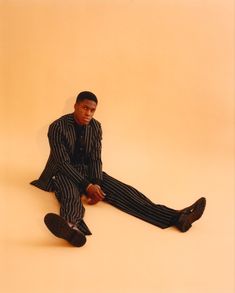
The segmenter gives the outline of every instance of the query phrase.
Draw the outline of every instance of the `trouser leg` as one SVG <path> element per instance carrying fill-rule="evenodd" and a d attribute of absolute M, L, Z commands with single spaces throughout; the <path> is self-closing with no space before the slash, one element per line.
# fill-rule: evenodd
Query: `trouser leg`
<path fill-rule="evenodd" d="M 77 185 L 72 182 L 69 178 L 59 173 L 59 174 L 56 175 L 55 180 L 55 193 L 56 197 L 60 204 L 60 216 L 64 218 L 67 222 L 76 225 L 85 235 L 90 235 L 91 233 L 89 229 L 86 225 L 83 219 L 85 213 L 85 209 L 82 203 L 80 191 Z"/>
<path fill-rule="evenodd" d="M 119 209 L 132 215 L 161 228 L 166 228 L 173 225 L 175 220 L 178 216 L 179 212 L 173 209 L 167 207 L 163 205 L 153 203 L 150 199 L 131 186 L 124 183 L 104 173 L 103 178 L 102 188 L 106 194 L 105 201 Z"/>

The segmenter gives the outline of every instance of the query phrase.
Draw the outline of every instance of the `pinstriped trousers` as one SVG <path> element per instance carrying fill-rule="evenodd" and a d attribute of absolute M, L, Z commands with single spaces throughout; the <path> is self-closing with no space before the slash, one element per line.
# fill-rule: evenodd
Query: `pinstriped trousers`
<path fill-rule="evenodd" d="M 177 210 L 172 209 L 165 206 L 154 203 L 144 195 L 134 188 L 114 178 L 103 172 L 102 189 L 106 195 L 104 201 L 125 212 L 152 224 L 161 228 L 166 228 L 173 225 L 174 221 L 179 214 Z M 87 235 L 92 234 L 83 220 L 85 209 L 81 200 L 81 196 L 82 192 L 77 185 L 66 176 L 61 174 L 57 174 L 55 180 L 56 196 L 60 204 L 60 215 L 67 221 L 76 225 Z"/>

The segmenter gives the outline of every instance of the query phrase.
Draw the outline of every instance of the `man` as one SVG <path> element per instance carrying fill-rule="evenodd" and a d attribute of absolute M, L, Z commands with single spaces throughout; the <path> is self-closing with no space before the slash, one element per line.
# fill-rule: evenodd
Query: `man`
<path fill-rule="evenodd" d="M 86 243 L 86 236 L 92 234 L 83 219 L 85 210 L 80 196 L 85 194 L 88 204 L 95 204 L 101 201 L 107 202 L 123 211 L 159 227 L 164 228 L 174 226 L 182 232 L 188 231 L 194 222 L 200 218 L 204 211 L 207 200 L 203 197 L 199 199 L 192 205 L 181 210 L 176 210 L 154 203 L 144 195 L 134 188 L 115 179 L 102 171 L 101 150 L 101 145 L 102 133 L 101 124 L 93 118 L 98 102 L 97 97 L 92 93 L 88 91 L 84 91 L 78 95 L 74 107 L 74 112 L 63 116 L 52 123 L 49 128 L 48 135 L 50 147 L 50 154 L 46 166 L 39 179 L 30 183 L 37 187 L 47 191 L 55 191 L 55 194 L 60 204 L 60 215 L 50 213 L 45 216 L 44 221 L 49 230 L 56 236 L 64 239 L 74 246 L 80 247 Z"/>

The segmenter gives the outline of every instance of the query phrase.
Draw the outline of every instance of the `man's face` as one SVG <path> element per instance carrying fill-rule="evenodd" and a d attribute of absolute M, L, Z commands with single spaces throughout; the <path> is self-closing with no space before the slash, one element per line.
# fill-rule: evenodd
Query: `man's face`
<path fill-rule="evenodd" d="M 74 105 L 74 115 L 76 122 L 82 125 L 88 125 L 93 116 L 95 112 L 97 105 L 94 101 L 86 99 Z"/>

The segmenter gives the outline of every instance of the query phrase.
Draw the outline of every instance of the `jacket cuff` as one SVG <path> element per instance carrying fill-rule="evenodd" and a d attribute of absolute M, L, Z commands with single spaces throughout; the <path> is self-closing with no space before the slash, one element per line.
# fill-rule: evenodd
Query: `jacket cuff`
<path fill-rule="evenodd" d="M 88 186 L 91 182 L 87 181 L 89 180 L 84 179 L 81 183 L 82 188 L 86 191 L 86 190 Z"/>
<path fill-rule="evenodd" d="M 96 178 L 97 179 L 93 179 L 90 181 L 94 184 L 96 184 L 100 186 L 102 182 L 100 179 Z"/>

